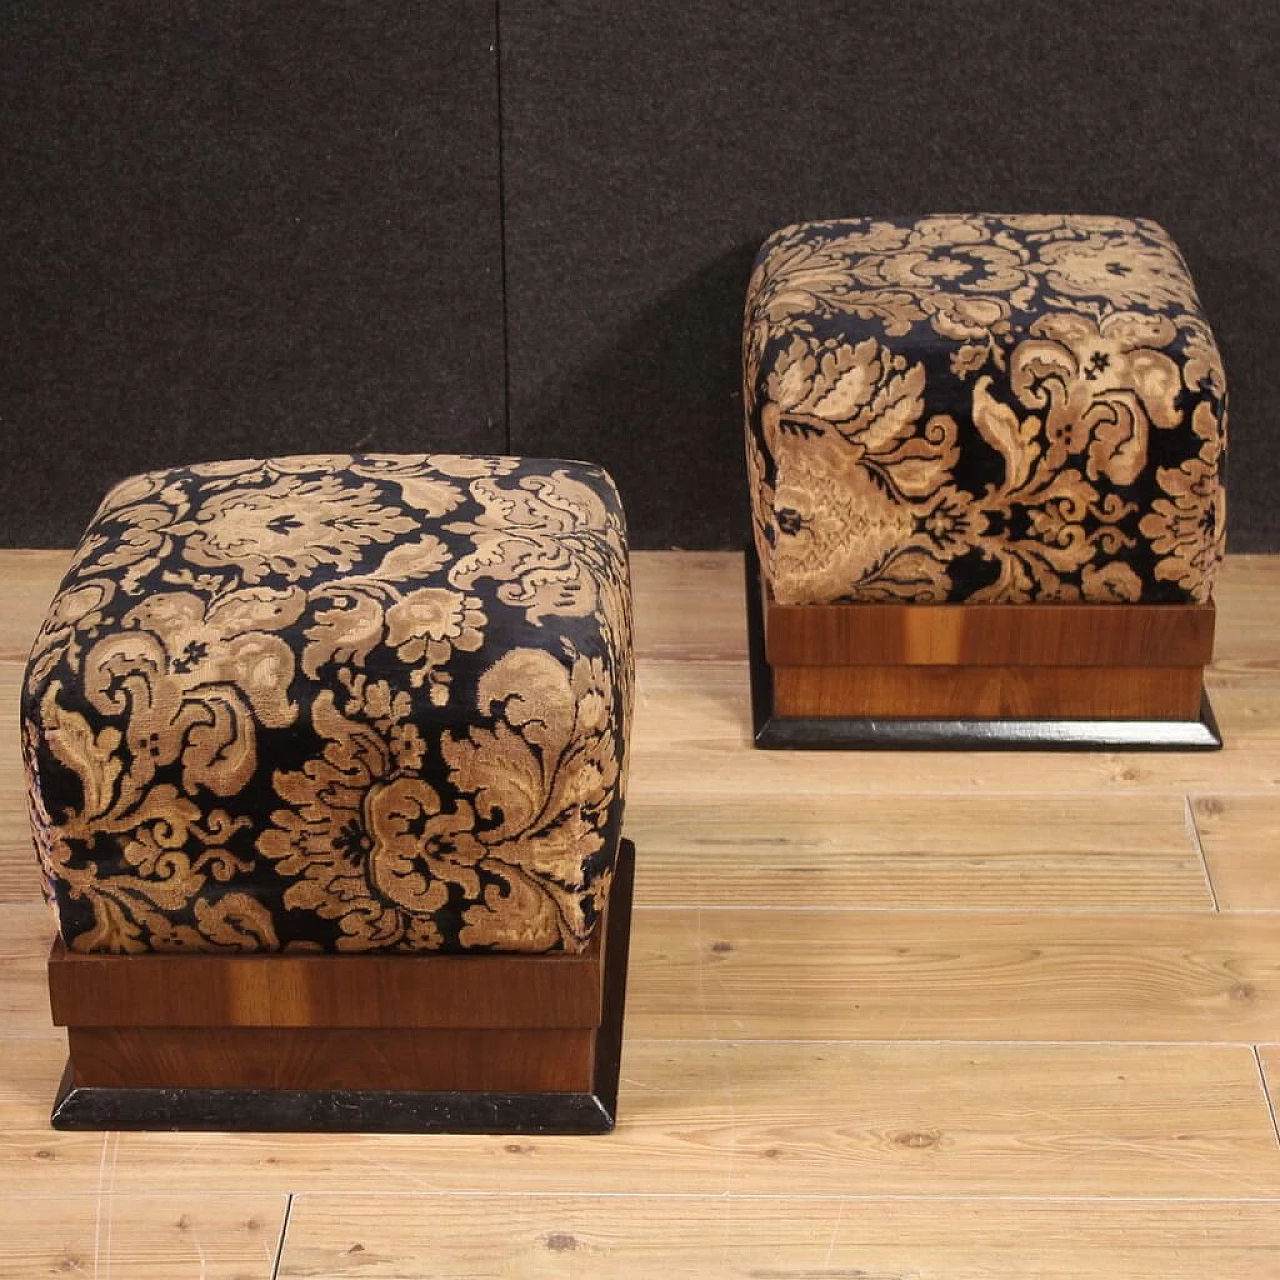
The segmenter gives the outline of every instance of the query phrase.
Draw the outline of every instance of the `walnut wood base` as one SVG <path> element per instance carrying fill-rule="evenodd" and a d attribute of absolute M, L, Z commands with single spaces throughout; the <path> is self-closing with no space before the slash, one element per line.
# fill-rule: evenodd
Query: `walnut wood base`
<path fill-rule="evenodd" d="M 50 1117 L 54 1128 L 479 1133 L 599 1133 L 614 1128 L 630 931 L 635 847 L 623 840 L 606 914 L 592 947 L 580 956 L 175 956 L 117 957 L 69 955 L 57 947 L 49 963 L 54 1021 L 67 1026 L 71 1056 Z M 346 982 L 348 965 L 370 982 L 361 996 L 333 1000 L 328 978 Z M 171 1017 L 158 1025 L 157 1012 L 167 1008 Z"/>
<path fill-rule="evenodd" d="M 1090 624 L 1067 623 L 1080 631 L 1064 643 L 1093 646 L 1079 666 L 1054 661 L 1064 640 L 1041 627 L 1020 631 L 1007 609 L 992 614 L 994 657 L 979 665 L 973 632 L 957 625 L 956 606 L 816 606 L 804 629 L 788 625 L 798 610 L 768 610 L 753 547 L 746 554 L 746 587 L 754 742 L 764 749 L 1099 750 L 1218 750 L 1223 743 L 1203 685 L 1202 670 L 1212 648 L 1213 606 L 1181 610 L 1155 606 L 1137 629 L 1124 626 L 1124 606 L 1078 606 Z M 852 635 L 854 610 L 871 625 Z M 1149 666 L 1130 665 L 1143 653 L 1153 656 Z M 787 660 L 771 666 L 770 652 Z"/>

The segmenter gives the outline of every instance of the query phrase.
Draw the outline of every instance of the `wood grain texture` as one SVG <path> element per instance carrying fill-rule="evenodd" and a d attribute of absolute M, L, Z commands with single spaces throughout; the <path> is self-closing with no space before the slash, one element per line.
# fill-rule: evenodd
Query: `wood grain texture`
<path fill-rule="evenodd" d="M 1280 1271 L 1280 1201 L 1192 1201 L 1145 1204 L 1097 1201 L 1012 1202 L 984 1200 L 794 1199 L 506 1196 L 465 1197 L 414 1195 L 396 1197 L 303 1195 L 294 1201 L 279 1274 L 282 1280 L 350 1277 L 371 1280 L 499 1280 L 528 1276 L 589 1276 L 596 1280 L 620 1280 L 661 1275 L 676 1280 L 1024 1280 L 1201 1280 L 1211 1275 L 1236 1280 L 1273 1280 Z"/>
<path fill-rule="evenodd" d="M 54 1198 L 7 1197 L 0 1207 L 0 1280 L 27 1280 L 48 1276 L 95 1277 L 131 1280 L 271 1280 L 287 1202 L 283 1195 L 256 1193 L 212 1197 L 186 1192 L 142 1197 L 109 1194 L 116 1138 L 97 1134 L 102 1153 L 103 1195 L 68 1194 Z"/>
<path fill-rule="evenodd" d="M 740 557 L 662 553 L 634 557 L 639 668 L 627 826 L 642 850 L 619 1130 L 606 1139 L 53 1133 L 46 1123 L 67 1047 L 50 1023 L 43 971 L 52 922 L 39 902 L 15 732 L 0 735 L 0 900 L 0 1061 L 0 1212 L 18 1276 L 79 1259 L 89 1275 L 98 1202 L 115 1235 L 99 1276 L 199 1276 L 199 1261 L 177 1220 L 189 1213 L 211 1275 L 264 1276 L 236 1204 L 295 1202 L 282 1275 L 650 1275 L 960 1280 L 1228 1277 L 1250 1280 L 1276 1276 L 1280 1150 L 1258 1063 L 1280 1104 L 1274 941 L 1267 926 L 1271 816 L 1280 787 L 1280 559 L 1231 557 L 1219 583 L 1217 650 L 1208 680 L 1228 745 L 1218 756 L 806 754 L 751 750 Z M 15 726 L 22 661 L 66 555 L 0 556 L 0 712 Z M 1216 917 L 1184 806 L 1188 793 L 1224 912 Z"/>
<path fill-rule="evenodd" d="M 0 794 L 0 861 L 0 906 L 15 904 L 32 904 L 41 901 L 36 857 L 26 827 L 27 822 L 25 809 L 18 806 L 6 811 L 4 796 Z"/>
<path fill-rule="evenodd" d="M 62 550 L 4 550 L 0 555 L 0 579 L 3 583 L 4 608 L 0 612 L 0 660 L 25 664 L 33 641 L 55 592 L 71 561 L 71 552 Z"/>
<path fill-rule="evenodd" d="M 753 750 L 747 661 L 647 663 L 638 670 L 629 795 L 684 795 L 692 808 L 708 801 L 742 796 L 823 797 L 840 794 L 989 793 L 1206 793 L 1271 792 L 1280 789 L 1280 674 L 1215 677 L 1212 667 L 1206 680 L 1225 738 L 1224 750 L 1215 753 L 1067 752 L 1054 754 L 941 752 L 926 756 L 899 752 L 767 752 Z"/>
<path fill-rule="evenodd" d="M 1237 739 L 1237 764 L 1246 768 L 1266 763 L 1280 733 L 1280 677 L 1251 662 L 1248 672 L 1230 672 L 1224 664 L 1210 668 L 1206 676 L 1206 687 L 1212 698 L 1215 711 L 1221 721 L 1231 725 Z M 1246 789 L 1232 786 L 1225 777 L 1222 782 L 1214 780 L 1211 786 L 1190 784 L 1185 788 L 1190 791 L 1211 789 L 1215 792 Z M 1249 790 L 1266 790 L 1265 786 L 1249 788 Z"/>
<path fill-rule="evenodd" d="M 212 954 L 111 956 L 71 953 L 55 941 L 48 962 L 51 1005 L 55 1024 L 87 1026 L 396 1027 L 442 1028 L 593 1027 L 600 1023 L 602 966 L 599 953 L 602 929 L 596 930 L 586 950 L 580 954 L 520 955 L 479 954 L 455 955 L 222 955 Z"/>
<path fill-rule="evenodd" d="M 1280 1031 L 1280 929 L 1266 916 L 1159 916 L 827 911 L 653 910 L 637 915 L 628 1014 L 631 1035 L 669 1038 L 852 1039 L 984 1041 L 1058 1041 L 1253 1042 Z"/>
<path fill-rule="evenodd" d="M 0 904 L 0 1018 L 5 1034 L 24 1034 L 47 1035 L 52 1034 L 45 963 L 54 931 L 54 922 L 49 909 L 42 903 Z"/>
<path fill-rule="evenodd" d="M 1280 796 L 1243 795 L 1239 796 L 1200 796 L 1193 801 L 1193 815 L 1218 903 L 1224 911 L 1280 911 Z"/>
<path fill-rule="evenodd" d="M 1227 670 L 1276 669 L 1278 662 L 1275 639 L 1280 630 L 1280 560 L 1274 555 L 1231 555 L 1224 561 L 1215 588 L 1215 601 L 1218 611 L 1219 634 L 1215 652 L 1215 665 L 1225 665 Z M 1230 618 L 1229 627 L 1223 631 L 1223 618 Z"/>
<path fill-rule="evenodd" d="M 636 602 L 636 654 L 641 660 L 679 663 L 742 659 L 746 652 L 746 631 L 742 592 L 742 558 L 740 553 L 641 552 L 632 555 L 632 576 Z M 1274 637 L 1280 632 L 1280 556 L 1232 555 L 1225 560 L 1215 587 L 1216 632 L 1212 665 L 1220 675 L 1275 675 L 1280 668 Z M 44 599 L 51 597 L 57 578 L 50 579 Z"/>
<path fill-rule="evenodd" d="M 635 614 L 635 655 L 640 662 L 689 662 L 739 657 L 746 652 L 746 627 L 742 599 L 741 555 L 725 553 L 643 552 L 631 555 L 631 574 L 634 598 L 639 605 Z"/>
<path fill-rule="evenodd" d="M 67 1031 L 76 1084 L 124 1088 L 370 1089 L 434 1091 L 547 1092 L 588 1092 L 592 1083 L 596 1033 L 589 1029 L 452 1029 L 271 1028 L 249 1027 L 143 1028 L 73 1027 Z"/>
<path fill-rule="evenodd" d="M 0 723 L 8 728 L 0 734 L 0 904 L 33 902 L 41 900 L 40 875 L 28 820 L 25 779 L 20 753 L 19 708 L 19 692 L 25 661 L 0 659 Z M 0 592 L 4 579 L 0 575 Z"/>
<path fill-rule="evenodd" d="M 1011 605 L 849 604 L 780 606 L 770 598 L 764 589 L 764 625 L 767 660 L 774 666 L 892 666 L 929 666 L 1204 667 L 1212 658 L 1215 623 L 1214 605 L 1133 605 L 1063 604 Z"/>
<path fill-rule="evenodd" d="M 607 1138 L 493 1137 L 135 1133 L 120 1137 L 113 1189 L 136 1194 L 172 1190 L 175 1178 L 190 1192 L 366 1190 L 371 1177 L 380 1191 L 651 1193 L 781 1195 L 1185 1196 L 1195 1198 L 1280 1197 L 1280 1152 L 1252 1048 L 1163 1045 L 1001 1045 L 640 1041 L 629 1041 L 624 1052 L 619 1128 Z M 55 1195 L 98 1188 L 101 1135 L 48 1133 L 44 1122 L 60 1062 L 56 1040 L 0 1040 L 6 1079 L 0 1094 L 0 1191 Z"/>
<path fill-rule="evenodd" d="M 831 795 L 824 798 L 752 795 L 706 798 L 693 805 L 683 796 L 641 792 L 628 799 L 627 828 L 643 852 L 638 869 L 638 906 L 846 907 L 914 910 L 923 908 L 1044 910 L 1069 909 L 1134 912 L 1212 910 L 1214 905 L 1180 797 L 1135 795 Z"/>
<path fill-rule="evenodd" d="M 0 788 L 0 904 L 32 902 L 40 900 L 40 879 L 28 825 L 24 782 L 20 756 L 18 697 L 27 658 L 33 641 L 57 587 L 71 562 L 70 551 L 6 550 L 0 553 L 0 692 Z"/>
<path fill-rule="evenodd" d="M 1198 713 L 1204 681 L 1200 667 L 882 666 L 803 666 L 773 666 L 773 709 L 776 715 L 803 717 L 911 718 L 1192 719 Z"/>
<path fill-rule="evenodd" d="M 1049 913 L 860 911 L 824 909 L 722 910 L 640 909 L 635 918 L 629 989 L 629 1036 L 695 1037 L 736 1036 L 919 1038 L 1220 1040 L 1236 1043 L 1268 1038 L 1280 1024 L 1280 935 L 1266 916 Z M 46 1035 L 50 1022 L 35 961 L 27 978 L 5 1002 L 12 1008 L 8 1030 Z"/>

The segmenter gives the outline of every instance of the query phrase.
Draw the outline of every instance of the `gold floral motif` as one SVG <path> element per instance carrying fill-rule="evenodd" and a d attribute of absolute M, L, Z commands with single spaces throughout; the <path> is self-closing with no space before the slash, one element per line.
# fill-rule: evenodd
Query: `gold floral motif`
<path fill-rule="evenodd" d="M 75 582 L 55 597 L 34 642 L 28 669 L 28 680 L 33 687 L 45 679 L 60 660 L 67 659 L 73 666 L 79 664 L 84 646 L 96 638 L 104 621 L 104 611 L 110 604 L 117 590 L 111 577 L 87 578 Z"/>
<path fill-rule="evenodd" d="M 974 295 L 998 309 L 1000 299 L 1011 300 L 1015 305 L 1033 289 L 1027 265 L 1027 252 L 989 242 L 965 242 L 945 239 L 966 228 L 964 223 L 949 222 L 941 225 L 927 224 L 916 248 L 874 257 L 857 268 L 855 276 L 908 290 L 925 304 L 925 299 Z"/>
<path fill-rule="evenodd" d="M 209 879 L 224 880 L 245 865 L 226 850 L 223 841 L 244 825 L 218 807 L 200 808 L 189 796 L 231 797 L 243 789 L 257 764 L 257 738 L 262 728 L 290 726 L 297 713 L 285 694 L 293 676 L 293 651 L 269 630 L 297 619 L 301 606 L 300 593 L 249 589 L 226 596 L 210 608 L 190 593 L 156 594 L 134 607 L 84 655 L 78 692 L 85 711 L 71 710 L 62 683 L 53 680 L 43 692 L 39 709 L 41 743 L 78 782 L 81 807 L 46 820 L 34 813 L 35 826 L 53 826 L 40 841 L 49 875 L 92 904 L 95 926 L 71 940 L 81 950 L 170 950 L 229 945 L 272 936 L 268 916 L 243 904 L 234 917 L 222 908 L 205 910 L 202 926 L 177 925 L 162 917 L 190 900 Z M 99 876 L 96 864 L 81 865 L 71 854 L 72 843 L 114 846 L 122 866 L 114 874 Z M 176 770 L 183 789 L 156 780 L 165 770 Z"/>
<path fill-rule="evenodd" d="M 175 524 L 169 534 L 179 541 L 185 560 L 206 568 L 233 568 L 244 582 L 257 583 L 274 574 L 296 583 L 322 567 L 341 573 L 352 569 L 359 554 L 370 544 L 387 544 L 417 528 L 413 517 L 387 505 L 375 485 L 346 486 L 337 475 L 324 475 L 318 479 L 284 476 L 262 489 L 230 489 L 207 500 L 196 519 Z"/>
<path fill-rule="evenodd" d="M 1219 425 L 1209 405 L 1199 404 L 1192 423 L 1196 434 L 1203 442 L 1197 456 L 1176 468 L 1161 468 L 1158 474 L 1160 487 L 1167 496 L 1157 499 L 1139 526 L 1161 558 L 1155 570 L 1158 577 L 1175 582 L 1197 600 L 1207 599 L 1206 587 L 1224 551 L 1226 506 L 1225 490 L 1219 479 L 1222 444 Z"/>
<path fill-rule="evenodd" d="M 1104 299 L 1107 306 L 1125 309 L 1140 307 L 1186 306 L 1191 291 L 1185 266 L 1169 238 L 1149 223 L 1142 234 L 1128 234 L 1111 229 L 1095 231 L 1083 237 L 1070 237 L 1043 244 L 1040 248 L 1038 269 L 1043 272 L 1047 288 L 1064 297 L 1091 297 Z"/>
<path fill-rule="evenodd" d="M 499 945 L 511 925 L 506 899 L 519 900 L 523 950 L 542 951 L 564 946 L 577 950 L 588 936 L 608 887 L 607 874 L 588 889 L 584 869 L 604 845 L 600 834 L 607 808 L 621 785 L 621 764 L 614 746 L 613 715 L 615 692 L 609 667 L 600 659 L 575 656 L 568 667 L 543 650 L 515 650 L 505 655 L 485 674 L 478 686 L 478 710 L 496 718 L 493 729 L 475 728 L 442 744 L 451 777 L 462 792 L 474 795 L 479 814 L 498 825 L 481 830 L 480 838 L 486 849 L 485 868 L 493 880 L 478 903 L 467 908 L 461 941 L 472 947 Z"/>
<path fill-rule="evenodd" d="M 1104 477 L 1117 485 L 1130 485 L 1141 475 L 1147 460 L 1150 428 L 1174 428 L 1182 421 L 1175 401 L 1182 386 L 1178 366 L 1164 351 L 1177 333 L 1168 317 L 1118 311 L 1107 316 L 1100 324 L 1085 316 L 1068 313 L 1047 315 L 1031 324 L 1029 338 L 1017 344 L 1010 357 L 1010 384 L 1022 407 L 1041 412 L 1046 440 L 1045 465 L 1057 471 L 1073 456 L 1086 455 L 1089 479 Z"/>
<path fill-rule="evenodd" d="M 542 650 L 515 650 L 501 658 L 478 683 L 478 711 L 495 724 L 444 738 L 440 747 L 461 800 L 450 810 L 422 772 L 428 762 L 420 734 L 410 720 L 411 699 L 381 683 L 351 682 L 348 705 L 340 710 L 328 689 L 317 697 L 313 723 L 327 742 L 322 755 L 297 772 L 276 775 L 276 792 L 289 807 L 276 810 L 257 848 L 295 881 L 285 894 L 286 907 L 310 910 L 340 923 L 340 950 L 429 949 L 441 943 L 435 918 L 455 891 L 468 901 L 460 942 L 469 949 L 499 946 L 532 952 L 583 944 L 594 921 L 593 898 L 584 897 L 586 865 L 603 844 L 598 826 L 620 780 L 611 727 L 612 691 L 604 663 L 580 658 L 569 669 Z"/>
<path fill-rule="evenodd" d="M 412 668 L 410 680 L 415 687 L 429 682 L 432 702 L 441 706 L 446 702 L 451 678 L 447 665 L 455 652 L 475 652 L 481 648 L 486 618 L 480 598 L 445 587 L 430 587 L 411 592 L 387 611 L 387 644 L 395 650 L 402 663 Z"/>
<path fill-rule="evenodd" d="M 943 586 L 931 559 L 912 547 L 917 518 L 911 503 L 934 493 L 949 473 L 955 454 L 954 424 L 941 417 L 920 428 L 924 370 L 870 339 L 853 348 L 837 343 L 814 352 L 798 338 L 780 359 L 770 379 L 761 423 L 766 447 L 778 461 L 774 501 L 780 526 L 788 536 L 777 539 L 769 565 L 779 602 L 797 603 L 824 587 L 812 576 L 815 565 L 822 576 L 856 584 L 866 598 L 892 598 L 904 594 L 903 584 L 926 599 Z M 782 436 L 800 436 L 803 446 L 789 449 Z"/>
<path fill-rule="evenodd" d="M 1226 379 L 1220 353 L 1209 327 L 1201 316 L 1179 315 L 1176 321 L 1178 328 L 1184 339 L 1182 372 L 1184 384 L 1189 391 L 1196 392 L 1203 388 L 1220 401 L 1226 398 Z M 1221 430 L 1225 436 L 1225 414 Z"/>
<path fill-rule="evenodd" d="M 276 774 L 275 792 L 288 807 L 275 810 L 256 847 L 262 856 L 276 861 L 278 871 L 293 881 L 283 896 L 285 908 L 309 911 L 340 924 L 340 950 L 435 949 L 442 941 L 434 916 L 447 901 L 449 882 L 474 873 L 468 866 L 472 845 L 466 838 L 467 813 L 442 814 L 438 793 L 417 773 L 426 755 L 419 731 L 409 718 L 412 703 L 405 692 L 393 692 L 387 683 L 349 679 L 349 715 L 338 709 L 332 690 L 319 692 L 311 715 L 316 732 L 326 743 L 321 756 L 297 771 Z M 419 870 L 404 851 L 411 829 Z"/>
<path fill-rule="evenodd" d="M 802 603 L 827 593 L 831 582 L 854 583 L 861 599 L 942 599 L 946 584 L 938 560 L 913 545 L 914 520 L 909 508 L 876 484 L 874 471 L 858 463 L 854 452 L 843 438 L 832 434 L 811 443 L 780 476 L 775 493 L 781 537 L 772 545 L 769 571 L 775 597 L 782 604 Z"/>
<path fill-rule="evenodd" d="M 1222 449 L 1225 438 L 1225 387 L 1220 358 L 1177 249 L 1155 223 L 1057 215 L 940 215 L 902 223 L 866 220 L 805 224 L 776 233 L 761 252 L 748 295 L 744 333 L 744 391 L 755 540 L 776 598 L 785 604 L 844 600 L 1208 600 L 1222 551 Z"/>
<path fill-rule="evenodd" d="M 632 682 L 625 536 L 615 490 L 601 471 L 579 464 L 446 455 L 360 455 L 236 461 L 154 473 L 119 484 L 101 505 L 34 647 L 24 692 L 24 751 L 37 849 L 68 945 L 81 951 L 490 948 L 534 950 L 585 946 L 602 906 L 620 822 Z"/>
<path fill-rule="evenodd" d="M 802 227 L 789 228 L 772 237 L 757 265 L 748 292 L 746 349 L 748 356 L 758 351 L 757 340 L 779 327 L 790 327 L 798 317 L 851 313 L 867 319 L 878 318 L 889 335 L 904 334 L 923 317 L 923 309 L 910 291 L 851 287 L 848 263 L 859 255 L 901 248 L 907 240 L 907 231 L 887 223 L 875 223 L 828 240 L 806 237 Z"/>
<path fill-rule="evenodd" d="M 186 793 L 202 788 L 222 797 L 238 792 L 256 767 L 256 727 L 286 727 L 297 713 L 287 694 L 295 666 L 292 650 L 271 631 L 298 619 L 303 603 L 300 592 L 249 590 L 228 595 L 207 610 L 204 601 L 188 593 L 151 596 L 124 615 L 122 627 L 99 640 L 84 657 L 81 693 L 89 709 L 102 718 L 122 721 L 121 739 L 128 751 L 91 773 L 84 757 L 63 760 L 79 774 L 85 795 L 98 797 L 98 803 L 86 805 L 85 818 L 92 821 L 131 810 L 161 768 L 179 764 Z M 67 713 L 64 721 L 87 737 L 90 725 L 79 713 Z M 49 743 L 57 753 L 61 737 L 51 734 Z"/>
<path fill-rule="evenodd" d="M 618 600 L 601 601 L 600 591 L 621 581 L 626 551 L 622 527 L 597 490 L 563 471 L 554 474 L 525 476 L 514 486 L 483 478 L 472 481 L 471 495 L 483 510 L 475 520 L 449 523 L 449 532 L 466 535 L 473 548 L 454 562 L 447 576 L 452 586 L 470 590 L 486 580 L 499 584 L 495 594 L 502 603 L 521 609 L 534 624 L 548 616 L 583 617 L 598 612 L 612 618 L 620 606 Z"/>
<path fill-rule="evenodd" d="M 1120 562 L 1111 562 L 1100 568 L 1086 565 L 1082 571 L 1082 582 L 1089 599 L 1100 601 L 1109 599 L 1117 603 L 1133 603 L 1139 601 L 1141 590 L 1141 581 L 1132 569 Z"/>

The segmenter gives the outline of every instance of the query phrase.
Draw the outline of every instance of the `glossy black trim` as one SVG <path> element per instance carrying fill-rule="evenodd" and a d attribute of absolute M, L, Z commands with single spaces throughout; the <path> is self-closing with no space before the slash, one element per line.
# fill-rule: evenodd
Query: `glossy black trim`
<path fill-rule="evenodd" d="M 281 1132 L 386 1132 L 508 1134 L 589 1134 L 609 1132 L 615 1126 L 634 880 L 634 844 L 622 840 L 611 891 L 604 977 L 604 1018 L 597 1038 L 594 1087 L 590 1092 L 514 1094 L 380 1090 L 313 1090 L 112 1088 L 73 1085 L 69 1063 L 50 1115 L 53 1128 L 69 1130 L 195 1130 Z"/>
<path fill-rule="evenodd" d="M 956 751 L 1000 750 L 1215 751 L 1222 748 L 1222 739 L 1207 693 L 1203 693 L 1199 718 L 1187 720 L 986 719 L 793 717 L 773 715 L 772 673 L 765 657 L 763 613 L 757 555 L 749 544 L 744 559 L 754 744 L 763 749 L 939 750 Z"/>

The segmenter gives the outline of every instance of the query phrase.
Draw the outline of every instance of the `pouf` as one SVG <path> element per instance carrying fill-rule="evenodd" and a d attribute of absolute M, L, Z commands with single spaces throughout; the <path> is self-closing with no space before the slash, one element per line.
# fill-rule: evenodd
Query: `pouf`
<path fill-rule="evenodd" d="M 598 1129 L 612 1122 L 629 915 L 630 849 L 621 836 L 632 677 L 631 610 L 623 512 L 610 477 L 589 463 L 478 456 L 365 454 L 213 463 L 148 473 L 116 485 L 93 518 L 35 642 L 23 693 L 23 738 L 34 836 L 59 931 L 49 971 L 55 1021 L 70 1028 L 71 1064 L 55 1124 L 383 1128 Z"/>
<path fill-rule="evenodd" d="M 1152 221 L 1090 216 L 981 214 L 809 222 L 777 231 L 760 251 L 748 293 L 744 333 L 744 401 L 759 601 L 758 718 L 767 738 L 822 738 L 808 745 L 897 744 L 1027 743 L 1219 746 L 1203 696 L 1203 668 L 1212 653 L 1214 577 L 1223 553 L 1226 390 L 1221 360 L 1183 259 L 1167 233 Z"/>

